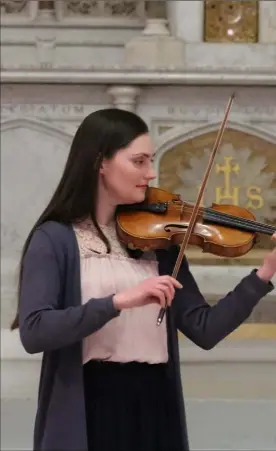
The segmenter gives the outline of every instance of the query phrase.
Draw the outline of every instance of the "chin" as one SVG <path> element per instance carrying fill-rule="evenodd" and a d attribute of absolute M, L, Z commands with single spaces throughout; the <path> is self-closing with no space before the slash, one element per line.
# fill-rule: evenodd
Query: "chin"
<path fill-rule="evenodd" d="M 146 194 L 147 193 L 143 193 L 139 192 L 141 193 L 136 193 L 130 198 L 124 200 L 124 204 L 129 204 L 129 205 L 143 202 L 145 200 Z"/>

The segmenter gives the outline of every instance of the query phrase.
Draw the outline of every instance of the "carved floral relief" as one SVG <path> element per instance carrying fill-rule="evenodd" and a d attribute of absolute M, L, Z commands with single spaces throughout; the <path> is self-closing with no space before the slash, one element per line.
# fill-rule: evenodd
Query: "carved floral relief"
<path fill-rule="evenodd" d="M 127 0 L 123 1 L 119 0 L 105 0 L 107 1 L 99 0 L 71 0 L 66 3 L 66 15 L 88 15 L 96 17 L 114 16 L 118 16 L 135 17 L 139 16 L 140 7 L 144 2 L 132 0 Z"/>
<path fill-rule="evenodd" d="M 213 203 L 238 205 L 246 208 L 252 212 L 258 221 L 276 225 L 276 168 L 275 145 L 262 139 L 237 130 L 227 129 L 224 135 L 223 142 L 216 158 L 204 195 L 202 204 L 207 207 Z M 160 186 L 172 192 L 179 193 L 186 202 L 195 202 L 197 197 L 217 132 L 210 132 L 203 135 L 195 137 L 175 146 L 161 157 L 159 171 L 159 182 Z M 270 236 L 262 235 L 256 247 L 260 249 L 272 248 Z"/>
<path fill-rule="evenodd" d="M 0 3 L 1 9 L 1 13 L 10 14 L 16 14 L 24 12 L 24 10 L 27 6 L 28 2 L 28 0 L 1 0 Z"/>

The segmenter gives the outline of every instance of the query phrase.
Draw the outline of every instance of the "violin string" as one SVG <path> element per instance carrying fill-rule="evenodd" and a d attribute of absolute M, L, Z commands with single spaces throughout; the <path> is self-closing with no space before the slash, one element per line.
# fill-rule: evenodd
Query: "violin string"
<path fill-rule="evenodd" d="M 238 221 L 238 222 L 250 225 L 265 227 L 266 229 L 270 229 L 272 231 L 276 231 L 275 227 L 271 225 L 261 223 L 254 220 L 252 220 L 245 218 L 238 217 L 225 213 L 217 211 L 211 208 L 205 208 L 204 206 L 200 212 L 203 215 L 205 211 L 206 212 L 218 217 L 234 220 Z M 193 208 L 189 206 L 185 208 L 189 211 Z M 178 206 L 179 209 L 182 209 L 182 206 Z"/>
<path fill-rule="evenodd" d="M 273 233 L 276 229 L 268 225 L 259 223 L 258 222 L 236 217 L 234 216 L 221 213 L 220 212 L 208 211 L 208 218 L 211 220 L 217 220 L 221 219 L 225 221 L 229 221 L 229 223 L 224 225 L 235 226 L 246 227 L 253 227 L 255 232 Z"/>
<path fill-rule="evenodd" d="M 251 219 L 239 217 L 229 214 L 217 211 L 211 208 L 205 208 L 204 211 L 206 211 L 208 213 L 219 215 L 219 216 L 231 219 L 236 220 L 242 223 L 253 225 L 257 225 L 261 227 L 264 227 L 268 229 L 275 230 L 276 232 L 276 228 L 274 226 L 267 224 L 261 223 L 257 221 Z"/>
<path fill-rule="evenodd" d="M 237 218 L 237 219 L 234 217 L 230 218 L 226 216 L 220 215 L 219 213 L 215 213 L 215 215 L 212 211 L 212 213 L 208 213 L 208 218 L 216 220 L 217 219 L 219 220 L 220 218 L 225 221 L 229 221 L 229 223 L 224 225 L 246 227 L 250 227 L 254 228 L 254 231 L 259 232 L 269 233 L 273 233 L 276 229 L 273 228 L 264 224 L 263 224 L 256 222 L 248 222 L 245 220 Z"/>
<path fill-rule="evenodd" d="M 254 221 L 232 217 L 227 216 L 216 213 L 214 215 L 213 211 L 212 213 L 208 213 L 210 219 L 221 219 L 225 221 L 229 221 L 229 225 L 244 227 L 247 227 L 256 232 L 260 232 L 272 234 L 276 232 L 276 228 L 273 227 L 268 225 L 259 223 Z"/>
<path fill-rule="evenodd" d="M 251 219 L 237 217 L 226 213 L 219 212 L 210 208 L 204 208 L 200 211 L 201 215 L 204 215 L 204 212 L 208 213 L 209 215 L 214 217 L 214 219 L 216 218 L 227 219 L 231 221 L 233 225 L 242 225 L 246 226 L 247 225 L 251 225 L 260 230 L 270 232 L 276 232 L 276 228 L 274 226 L 266 224 L 261 223 L 254 220 L 249 220 Z M 189 206 L 185 208 L 186 210 L 191 211 L 192 209 L 193 208 Z M 181 210 L 183 206 L 177 205 L 177 209 Z M 169 202 L 166 204 L 172 204 L 176 206 L 175 202 Z"/>
<path fill-rule="evenodd" d="M 265 229 L 274 229 L 271 226 L 254 221 L 246 218 L 238 217 L 220 212 L 210 209 L 205 209 L 206 213 L 210 216 L 216 217 L 224 219 L 225 217 L 226 221 L 228 219 L 234 223 L 244 224 L 247 225 L 258 226 Z"/>
<path fill-rule="evenodd" d="M 264 224 L 253 220 L 231 215 L 227 213 L 223 213 L 212 209 L 213 208 L 204 208 L 200 211 L 203 215 L 205 211 L 206 212 L 214 216 L 223 218 L 235 221 L 241 224 L 263 227 L 267 230 L 276 231 L 275 227 L 268 224 Z M 186 210 L 190 211 L 191 207 L 188 206 L 188 209 L 186 206 Z M 183 207 L 178 206 L 179 210 Z"/>

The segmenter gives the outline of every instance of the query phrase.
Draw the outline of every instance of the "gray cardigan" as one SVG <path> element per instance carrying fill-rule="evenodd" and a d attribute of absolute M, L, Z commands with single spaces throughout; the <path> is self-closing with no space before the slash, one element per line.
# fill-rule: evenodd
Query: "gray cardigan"
<path fill-rule="evenodd" d="M 85 305 L 81 305 L 80 272 L 80 264 L 78 246 L 72 227 L 49 221 L 39 228 L 34 234 L 24 259 L 23 276 L 19 310 L 19 327 L 22 344 L 28 353 L 43 353 L 34 436 L 34 451 L 87 451 L 86 426 L 82 369 L 82 339 L 100 328 L 119 314 L 114 308 L 111 295 L 101 299 L 91 299 Z M 183 285 L 183 289 L 177 291 L 172 307 L 168 309 L 167 320 L 169 359 L 168 369 L 177 394 L 179 414 L 183 427 L 183 450 L 189 450 L 181 382 L 177 330 L 179 330 L 202 349 L 210 349 L 246 320 L 259 300 L 274 288 L 271 283 L 266 283 L 259 279 L 254 271 L 244 278 L 233 291 L 228 294 L 213 307 L 209 306 L 200 292 L 188 266 L 185 258 L 180 270 L 178 279 Z M 168 251 L 156 250 L 160 274 L 171 274 L 178 250 L 174 246 Z"/>

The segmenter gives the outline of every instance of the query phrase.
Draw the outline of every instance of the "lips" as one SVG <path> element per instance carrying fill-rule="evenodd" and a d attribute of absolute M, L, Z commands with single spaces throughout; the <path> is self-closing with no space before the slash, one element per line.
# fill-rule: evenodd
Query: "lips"
<path fill-rule="evenodd" d="M 146 188 L 149 186 L 145 185 L 136 185 L 136 187 L 141 188 Z"/>

